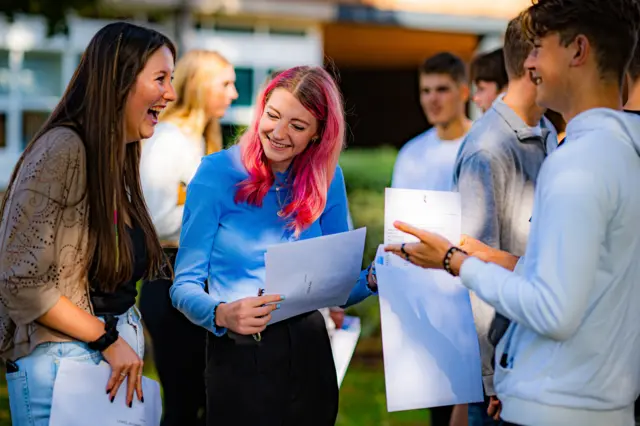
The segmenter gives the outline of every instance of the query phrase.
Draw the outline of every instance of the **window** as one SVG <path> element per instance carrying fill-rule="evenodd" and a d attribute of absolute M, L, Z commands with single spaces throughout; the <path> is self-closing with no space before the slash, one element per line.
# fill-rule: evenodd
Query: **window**
<path fill-rule="evenodd" d="M 0 50 L 0 95 L 7 94 L 9 93 L 10 86 L 11 82 L 11 75 L 9 67 L 9 51 L 5 50 Z"/>
<path fill-rule="evenodd" d="M 22 69 L 20 75 L 20 90 L 24 95 L 39 96 L 62 96 L 61 78 L 62 70 L 62 58 L 61 53 L 28 51 L 24 55 L 24 59 Z"/>
<path fill-rule="evenodd" d="M 253 26 L 249 25 L 230 24 L 217 22 L 213 25 L 213 29 L 216 31 L 233 33 L 244 34 L 251 34 L 255 32 L 255 28 Z"/>
<path fill-rule="evenodd" d="M 40 129 L 49 116 L 51 112 L 35 111 L 24 111 L 22 114 L 22 148 L 23 150 L 26 146 Z"/>
<path fill-rule="evenodd" d="M 6 125 L 6 113 L 2 112 L 0 112 L 0 148 L 6 148 L 7 144 Z"/>
<path fill-rule="evenodd" d="M 280 28 L 276 28 L 270 27 L 269 30 L 269 34 L 278 36 L 279 35 L 286 36 L 305 37 L 306 35 L 306 30 L 302 29 Z"/>
<path fill-rule="evenodd" d="M 250 68 L 235 68 L 236 76 L 236 87 L 239 95 L 232 105 L 243 106 L 251 106 L 253 102 L 254 78 L 254 70 Z"/>

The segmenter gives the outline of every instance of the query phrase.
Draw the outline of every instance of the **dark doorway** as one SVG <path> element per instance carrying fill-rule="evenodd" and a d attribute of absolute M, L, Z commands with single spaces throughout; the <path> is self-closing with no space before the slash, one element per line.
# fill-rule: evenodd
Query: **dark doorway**
<path fill-rule="evenodd" d="M 348 128 L 347 135 L 347 143 L 349 147 L 374 147 L 384 145 L 391 145 L 399 148 L 410 139 L 430 128 L 419 104 L 418 75 L 416 68 L 406 69 L 368 69 L 345 67 L 338 70 L 338 81 L 345 100 L 345 104 Z"/>

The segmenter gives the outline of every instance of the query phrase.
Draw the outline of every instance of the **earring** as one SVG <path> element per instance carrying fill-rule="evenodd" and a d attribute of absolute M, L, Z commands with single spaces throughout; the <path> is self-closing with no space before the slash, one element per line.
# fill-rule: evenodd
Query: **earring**
<path fill-rule="evenodd" d="M 316 143 L 320 140 L 319 139 L 318 137 L 315 137 L 311 139 L 311 143 L 315 144 Z"/>

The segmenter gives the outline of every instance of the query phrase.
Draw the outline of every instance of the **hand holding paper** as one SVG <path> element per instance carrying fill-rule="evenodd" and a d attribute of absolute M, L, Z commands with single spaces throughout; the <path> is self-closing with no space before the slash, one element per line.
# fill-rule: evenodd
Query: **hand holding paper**
<path fill-rule="evenodd" d="M 468 292 L 457 279 L 442 271 L 418 267 L 397 256 L 383 250 L 381 245 L 376 258 L 376 267 L 379 290 L 387 404 L 388 412 L 483 401 L 479 348 Z M 385 195 L 385 244 L 398 248 L 405 242 L 405 250 L 411 254 L 410 260 L 422 259 L 423 265 L 441 267 L 442 260 L 451 243 L 459 241 L 461 224 L 460 197 L 458 193 L 394 189 L 387 189 Z M 425 254 L 416 248 L 425 245 L 420 239 L 427 240 L 430 245 Z M 398 220 L 414 226 L 393 226 Z"/>
<path fill-rule="evenodd" d="M 264 296 L 244 298 L 230 303 L 221 303 L 216 310 L 216 324 L 241 335 L 248 335 L 255 334 L 263 332 L 271 318 L 271 313 L 281 305 L 275 303 L 284 299 L 279 295 L 264 295 Z"/>
<path fill-rule="evenodd" d="M 125 392 L 118 392 L 113 402 L 108 399 L 104 391 L 104 385 L 111 373 L 111 367 L 103 361 L 99 365 L 81 363 L 68 359 L 61 359 L 54 387 L 49 426 L 116 426 L 120 425 L 143 426 L 159 426 L 162 414 L 162 404 L 159 384 L 155 381 L 142 376 L 141 383 L 145 397 L 144 403 L 134 399 L 130 408 L 126 402 Z"/>
<path fill-rule="evenodd" d="M 268 247 L 265 257 L 266 269 L 266 278 L 265 289 L 267 294 L 282 294 L 284 299 L 280 304 L 280 308 L 272 312 L 270 324 L 307 312 L 327 307 L 344 305 L 357 282 L 362 262 L 366 233 L 366 228 Z"/>
<path fill-rule="evenodd" d="M 415 236 L 421 242 L 413 243 L 390 244 L 385 247 L 385 252 L 390 252 L 400 257 L 405 258 L 415 265 L 428 269 L 443 269 L 443 260 L 451 244 L 447 239 L 435 233 L 422 230 L 403 222 L 395 221 L 394 224 L 395 228 L 403 232 Z M 405 257 L 405 252 L 409 258 Z"/>

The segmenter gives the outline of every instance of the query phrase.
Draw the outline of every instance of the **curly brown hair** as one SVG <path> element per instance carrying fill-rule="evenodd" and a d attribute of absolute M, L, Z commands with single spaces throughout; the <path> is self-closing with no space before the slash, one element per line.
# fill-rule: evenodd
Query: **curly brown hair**
<path fill-rule="evenodd" d="M 533 4 L 524 12 L 522 21 L 524 33 L 528 39 L 533 40 L 544 36 L 550 33 L 557 33 L 562 44 L 567 46 L 580 34 L 584 35 L 593 47 L 599 70 L 602 75 L 614 78 L 621 83 L 628 66 L 636 45 L 640 23 L 640 2 L 636 0 L 532 0 Z"/>

